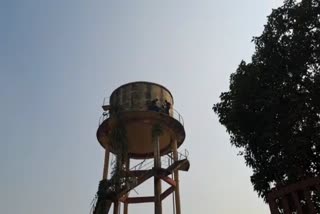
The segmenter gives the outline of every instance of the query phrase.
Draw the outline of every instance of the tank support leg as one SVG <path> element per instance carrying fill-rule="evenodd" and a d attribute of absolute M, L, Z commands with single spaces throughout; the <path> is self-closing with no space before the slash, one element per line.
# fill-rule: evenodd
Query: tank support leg
<path fill-rule="evenodd" d="M 105 149 L 104 167 L 103 170 L 103 174 L 102 178 L 103 180 L 107 179 L 108 174 L 109 160 L 109 153 L 110 155 L 109 150 L 109 149 L 107 146 Z"/>
<path fill-rule="evenodd" d="M 123 213 L 124 214 L 128 214 L 128 203 L 126 202 L 124 202 Z M 126 164 L 126 171 L 129 172 L 130 168 L 130 159 L 131 158 L 127 157 Z M 129 191 L 126 196 L 127 198 L 129 194 Z"/>
<path fill-rule="evenodd" d="M 161 195 L 161 180 L 157 174 L 156 172 L 154 178 L 154 183 L 155 207 L 155 214 L 162 214 L 162 210 Z M 159 135 L 156 135 L 154 138 L 154 169 L 157 173 L 157 170 L 161 168 L 161 164 L 159 142 Z"/>
<path fill-rule="evenodd" d="M 176 210 L 176 214 L 181 214 L 180 196 L 179 183 L 179 174 L 178 170 L 174 170 L 174 179 L 176 183 L 175 192 L 175 196 Z M 173 140 L 171 144 L 172 147 L 173 157 L 174 162 L 178 161 L 177 140 Z"/>
<path fill-rule="evenodd" d="M 113 214 L 119 214 L 119 201 L 114 201 L 114 205 Z"/>

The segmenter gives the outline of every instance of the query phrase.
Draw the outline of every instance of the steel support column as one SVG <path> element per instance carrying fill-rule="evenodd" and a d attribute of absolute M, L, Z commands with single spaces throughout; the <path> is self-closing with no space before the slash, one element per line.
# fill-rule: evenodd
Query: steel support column
<path fill-rule="evenodd" d="M 176 214 L 181 214 L 180 194 L 179 181 L 179 174 L 178 170 L 174 170 L 174 179 L 176 183 L 175 192 L 175 196 L 176 210 Z M 172 147 L 173 157 L 174 162 L 178 161 L 178 155 L 177 144 L 177 140 L 173 140 L 171 144 Z"/>
<path fill-rule="evenodd" d="M 155 206 L 155 214 L 162 214 L 162 210 L 161 193 L 161 180 L 157 172 L 161 167 L 161 161 L 159 143 L 159 135 L 155 135 L 157 136 L 154 136 L 154 169 L 156 173 L 155 172 L 154 179 L 154 190 L 155 202 L 154 200 Z"/>
<path fill-rule="evenodd" d="M 106 147 L 105 150 L 104 165 L 103 170 L 103 174 L 102 179 L 104 179 L 102 180 L 107 179 L 108 174 L 109 162 L 109 156 L 110 152 L 108 147 Z"/>
<path fill-rule="evenodd" d="M 126 172 L 128 172 L 130 171 L 130 159 L 131 158 L 127 157 L 126 162 L 126 170 L 125 168 Z M 126 202 L 124 202 L 123 209 L 123 214 L 128 214 L 128 203 Z M 127 198 L 129 194 L 129 191 L 126 195 Z"/>

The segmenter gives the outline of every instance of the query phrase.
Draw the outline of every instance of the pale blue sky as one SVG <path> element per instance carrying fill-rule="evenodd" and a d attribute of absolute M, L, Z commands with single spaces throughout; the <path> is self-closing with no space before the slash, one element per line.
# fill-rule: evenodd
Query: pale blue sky
<path fill-rule="evenodd" d="M 104 154 L 95 136 L 99 118 L 102 112 L 101 106 L 103 98 L 110 95 L 114 89 L 124 83 L 140 80 L 156 82 L 166 86 L 172 93 L 175 99 L 175 107 L 184 118 L 187 137 L 182 149 L 187 148 L 190 154 L 191 167 L 189 173 L 181 173 L 182 210 L 184 214 L 205 213 L 219 213 L 226 214 L 239 213 L 247 214 L 268 213 L 268 208 L 253 190 L 250 181 L 251 171 L 245 165 L 243 158 L 236 155 L 238 151 L 230 146 L 228 135 L 211 109 L 213 103 L 216 103 L 221 92 L 227 90 L 230 76 L 242 59 L 249 60 L 254 50 L 254 46 L 251 42 L 252 37 L 260 34 L 271 9 L 282 4 L 281 0 L 208 0 L 180 1 L 164 0 L 160 1 L 140 0 L 136 1 L 78 0 L 11 0 L 0 2 L 0 85 L 1 111 L 0 134 L 1 138 L 0 159 L 1 172 L 0 181 L 0 213 L 20 214 L 46 214 L 89 213 L 90 203 L 96 192 L 98 183 L 101 178 Z M 152 205 L 133 205 L 130 214 L 151 213 L 153 209 Z M 171 198 L 164 202 L 165 212 L 171 214 Z"/>

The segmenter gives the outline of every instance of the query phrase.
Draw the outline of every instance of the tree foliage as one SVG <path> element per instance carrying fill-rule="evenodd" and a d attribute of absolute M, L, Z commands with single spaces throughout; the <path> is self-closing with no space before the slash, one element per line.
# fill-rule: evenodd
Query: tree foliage
<path fill-rule="evenodd" d="M 229 91 L 222 93 L 220 97 L 221 101 L 214 105 L 213 109 L 219 115 L 219 120 L 226 128 L 231 137 L 231 144 L 241 149 L 240 154 L 244 156 L 247 165 L 253 169 L 251 180 L 259 196 L 265 197 L 269 190 L 275 185 L 283 185 L 295 182 L 307 176 L 318 176 L 320 172 L 320 0 L 302 0 L 298 2 L 293 0 L 286 0 L 283 6 L 273 10 L 261 36 L 253 38 L 256 50 L 252 57 L 252 62 L 248 63 L 242 61 L 235 73 L 231 74 Z"/>

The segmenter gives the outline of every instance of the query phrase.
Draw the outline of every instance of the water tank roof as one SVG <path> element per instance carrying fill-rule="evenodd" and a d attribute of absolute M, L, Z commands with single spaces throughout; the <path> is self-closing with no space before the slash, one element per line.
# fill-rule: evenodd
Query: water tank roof
<path fill-rule="evenodd" d="M 160 84 L 152 82 L 144 81 L 133 81 L 135 82 L 130 82 L 122 85 L 117 88 L 111 93 L 110 97 L 112 97 L 115 92 L 121 88 L 127 86 L 127 85 L 136 84 L 145 84 L 156 85 L 166 90 L 167 92 L 168 90 L 168 92 L 172 98 L 172 104 L 174 104 L 173 96 L 170 91 L 169 89 L 168 89 L 164 86 Z"/>

